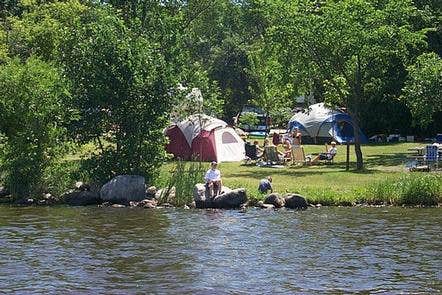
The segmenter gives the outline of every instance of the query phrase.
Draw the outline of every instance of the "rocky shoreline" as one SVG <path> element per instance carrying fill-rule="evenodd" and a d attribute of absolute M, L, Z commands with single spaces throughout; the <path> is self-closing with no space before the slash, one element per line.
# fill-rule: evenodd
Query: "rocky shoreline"
<path fill-rule="evenodd" d="M 0 186 L 0 204 L 5 204 L 21 206 L 51 206 L 55 205 L 84 206 L 113 207 L 117 208 L 130 207 L 136 207 L 148 209 L 176 207 L 168 200 L 174 200 L 175 196 L 175 191 L 174 187 L 166 189 L 158 189 L 153 186 L 146 186 L 144 177 L 135 175 L 119 175 L 114 178 L 102 186 L 86 184 L 82 182 L 77 182 L 74 187 L 58 197 L 52 195 L 48 193 L 44 194 L 38 198 L 28 198 L 16 199 L 4 188 Z M 231 189 L 227 187 L 222 188 L 221 194 L 213 198 L 207 192 L 204 184 L 200 183 L 195 185 L 193 192 L 193 200 L 180 207 L 187 209 L 193 208 L 202 209 L 238 209 L 243 210 L 249 207 L 255 207 L 263 209 L 277 209 L 284 208 L 298 210 L 304 210 L 310 207 L 317 208 L 323 207 L 321 204 L 309 204 L 304 196 L 297 194 L 288 193 L 284 195 L 273 193 L 267 195 L 263 201 L 248 198 L 246 190 L 243 188 Z M 370 204 L 350 203 L 343 205 L 350 207 L 381 207 L 392 206 L 388 204 Z M 415 207 L 426 207 L 424 206 L 412 206 Z"/>
<path fill-rule="evenodd" d="M 173 200 L 175 197 L 175 191 L 173 187 L 168 189 L 158 189 L 153 186 L 146 186 L 144 177 L 135 175 L 119 175 L 114 178 L 102 186 L 92 185 L 86 184 L 82 182 L 77 182 L 74 187 L 58 197 L 52 195 L 47 193 L 37 198 L 26 198 L 16 199 L 4 188 L 0 186 L 0 204 L 7 204 L 21 206 L 50 206 L 57 205 L 80 206 L 87 206 L 94 205 L 100 207 L 113 207 L 117 208 L 126 207 L 137 207 L 149 209 L 175 207 L 169 203 L 161 200 Z M 199 183 L 195 185 L 193 193 L 193 201 L 181 207 L 188 209 L 192 208 L 205 209 L 244 209 L 251 206 L 265 209 L 286 207 L 292 209 L 305 209 L 309 206 L 305 198 L 299 195 L 293 194 L 288 194 L 283 197 L 276 194 L 270 194 L 264 202 L 251 202 L 247 196 L 247 191 L 243 188 L 231 189 L 227 187 L 223 187 L 221 193 L 213 198 L 209 196 L 204 184 Z"/>

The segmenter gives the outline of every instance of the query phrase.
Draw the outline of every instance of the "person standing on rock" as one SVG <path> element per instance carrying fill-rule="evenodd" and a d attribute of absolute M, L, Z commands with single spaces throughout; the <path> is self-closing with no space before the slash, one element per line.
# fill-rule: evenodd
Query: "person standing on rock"
<path fill-rule="evenodd" d="M 220 194 L 222 186 L 221 174 L 219 170 L 217 168 L 218 163 L 214 161 L 212 162 L 211 163 L 211 168 L 206 172 L 205 177 L 206 186 L 206 190 L 208 190 L 212 198 Z"/>
<path fill-rule="evenodd" d="M 265 194 L 266 193 L 270 190 L 270 193 L 273 193 L 272 182 L 272 177 L 270 176 L 266 177 L 268 178 L 262 179 L 261 178 L 258 189 L 260 192 Z"/>

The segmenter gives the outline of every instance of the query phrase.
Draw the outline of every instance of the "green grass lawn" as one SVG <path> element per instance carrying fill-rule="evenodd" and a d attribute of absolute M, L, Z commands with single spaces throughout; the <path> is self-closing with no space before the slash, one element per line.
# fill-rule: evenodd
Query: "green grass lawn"
<path fill-rule="evenodd" d="M 364 171 L 360 172 L 354 171 L 355 163 L 354 147 L 350 147 L 350 171 L 346 171 L 346 146 L 338 146 L 338 152 L 332 165 L 324 165 L 326 164 L 299 167 L 289 166 L 282 168 L 265 168 L 254 166 L 248 166 L 241 163 L 222 163 L 218 166 L 221 171 L 224 185 L 232 188 L 245 187 L 250 195 L 260 198 L 257 189 L 259 180 L 270 175 L 273 179 L 274 190 L 279 193 L 296 192 L 306 196 L 310 202 L 315 203 L 337 204 L 349 202 L 356 202 L 365 198 L 366 188 L 370 185 L 388 179 L 393 182 L 406 174 L 410 174 L 405 167 L 405 163 L 411 160 L 409 148 L 425 145 L 414 143 L 398 143 L 396 144 L 380 144 L 366 145 L 362 147 L 365 167 Z M 325 151 L 325 145 L 304 145 L 305 154 L 311 154 Z M 174 165 L 169 163 L 162 167 L 162 179 Z M 205 169 L 209 167 L 209 163 L 204 163 Z"/>

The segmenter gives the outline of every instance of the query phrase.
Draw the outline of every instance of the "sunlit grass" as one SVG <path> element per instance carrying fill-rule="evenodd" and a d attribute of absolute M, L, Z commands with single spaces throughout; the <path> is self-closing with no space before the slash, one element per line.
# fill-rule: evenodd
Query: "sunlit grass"
<path fill-rule="evenodd" d="M 332 165 L 319 165 L 299 167 L 287 166 L 283 168 L 265 168 L 254 166 L 247 166 L 240 163 L 221 163 L 218 168 L 221 170 L 224 184 L 229 187 L 244 187 L 253 198 L 260 199 L 264 197 L 257 192 L 259 180 L 269 175 L 273 177 L 273 185 L 276 192 L 283 193 L 299 193 L 305 196 L 312 203 L 320 203 L 324 205 L 347 205 L 360 202 L 365 202 L 374 196 L 368 196 L 367 188 L 375 184 L 387 180 L 392 183 L 408 173 L 412 177 L 421 173 L 410 173 L 405 170 L 405 163 L 411 160 L 409 148 L 424 145 L 413 143 L 398 143 L 396 144 L 366 145 L 362 147 L 366 170 L 360 172 L 354 171 L 355 159 L 353 147 L 351 147 L 350 158 L 350 171 L 345 171 L 346 153 L 346 146 L 339 146 L 337 155 Z M 323 152 L 326 148 L 321 145 L 304 145 L 306 154 Z M 167 163 L 160 172 L 163 176 L 167 174 L 173 163 Z M 380 203 L 388 203 L 394 196 L 385 195 L 381 197 Z M 419 194 L 419 188 L 414 184 L 414 194 Z M 441 181 L 440 177 L 431 181 Z M 394 200 L 393 204 L 403 204 Z M 439 203 L 442 197 L 439 191 Z M 207 169 L 210 164 L 206 163 Z"/>

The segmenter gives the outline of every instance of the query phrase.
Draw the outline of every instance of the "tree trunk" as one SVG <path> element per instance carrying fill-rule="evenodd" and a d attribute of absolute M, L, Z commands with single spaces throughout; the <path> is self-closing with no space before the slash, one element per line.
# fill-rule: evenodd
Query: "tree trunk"
<path fill-rule="evenodd" d="M 355 148 L 356 160 L 356 170 L 362 170 L 364 167 L 363 162 L 363 158 L 360 141 L 359 130 L 360 130 L 359 125 L 359 114 L 360 106 L 364 98 L 364 94 L 362 86 L 362 74 L 360 57 L 361 56 L 357 55 L 357 64 L 355 80 L 355 96 L 353 99 L 353 109 L 354 113 L 352 115 L 354 123 L 353 129 L 354 133 Z"/>
<path fill-rule="evenodd" d="M 355 152 L 356 158 L 356 170 L 362 170 L 364 167 L 362 150 L 361 149 L 361 144 L 360 139 L 358 119 L 355 115 L 351 115 L 354 123 L 353 125 L 354 137 Z"/>

